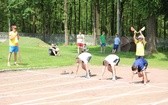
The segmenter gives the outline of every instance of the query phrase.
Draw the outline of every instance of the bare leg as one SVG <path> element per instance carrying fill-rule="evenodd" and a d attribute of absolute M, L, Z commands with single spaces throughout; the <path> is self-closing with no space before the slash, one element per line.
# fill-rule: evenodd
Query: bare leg
<path fill-rule="evenodd" d="M 144 80 L 144 85 L 147 85 L 145 84 L 149 81 L 148 80 L 147 76 L 146 71 L 142 71 L 143 76 Z"/>
<path fill-rule="evenodd" d="M 103 76 L 107 67 L 105 64 L 102 70 L 102 74 L 100 80 L 103 79 Z"/>
<path fill-rule="evenodd" d="M 111 66 L 113 74 L 112 76 L 112 80 L 116 80 L 116 70 L 114 65 Z"/>
<path fill-rule="evenodd" d="M 8 55 L 8 61 L 7 66 L 10 66 L 10 61 L 12 53 L 10 52 Z"/>
<path fill-rule="evenodd" d="M 82 61 L 82 67 L 86 72 L 86 78 L 90 78 L 89 71 L 88 64 L 84 64 Z"/>
<path fill-rule="evenodd" d="M 15 51 L 14 56 L 14 64 L 17 65 L 18 65 L 17 62 L 17 53 Z"/>
<path fill-rule="evenodd" d="M 110 65 L 106 66 L 108 67 L 108 71 L 112 73 L 113 73 L 112 69 Z"/>
<path fill-rule="evenodd" d="M 101 54 L 103 49 L 101 45 Z"/>
<path fill-rule="evenodd" d="M 79 55 L 80 50 L 79 52 L 79 45 L 77 51 Z"/>
<path fill-rule="evenodd" d="M 103 46 L 103 51 L 105 54 L 105 46 Z"/>

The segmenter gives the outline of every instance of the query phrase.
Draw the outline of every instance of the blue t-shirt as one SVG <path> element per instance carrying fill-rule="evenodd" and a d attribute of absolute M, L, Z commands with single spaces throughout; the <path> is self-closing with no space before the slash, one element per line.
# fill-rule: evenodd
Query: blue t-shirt
<path fill-rule="evenodd" d="M 133 65 L 137 67 L 138 67 L 138 72 L 139 72 L 146 69 L 148 65 L 148 62 L 143 58 L 139 58 L 137 59 L 136 59 Z"/>
<path fill-rule="evenodd" d="M 115 37 L 114 42 L 115 45 L 119 45 L 120 43 L 120 38 L 119 37 Z"/>

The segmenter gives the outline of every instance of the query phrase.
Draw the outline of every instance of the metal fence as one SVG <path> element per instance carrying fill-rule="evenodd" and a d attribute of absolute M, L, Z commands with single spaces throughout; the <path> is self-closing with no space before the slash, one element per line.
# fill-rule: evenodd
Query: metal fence
<path fill-rule="evenodd" d="M 65 40 L 65 35 L 61 34 L 44 35 L 40 34 L 24 33 L 23 33 L 19 33 L 20 36 L 33 37 L 38 38 L 42 40 L 47 43 L 53 43 L 60 44 L 64 44 Z M 85 43 L 88 45 L 94 45 L 94 36 L 92 35 L 85 35 Z M 8 40 L 8 32 L 0 32 L 0 42 L 2 42 L 6 40 L 7 38 Z M 69 35 L 69 43 L 71 44 L 75 44 L 76 42 L 76 35 L 72 34 L 73 35 Z M 110 45 L 114 42 L 113 41 L 114 37 L 112 36 L 110 37 L 108 37 L 107 40 L 107 44 Z M 97 44 L 98 44 L 100 43 L 99 38 L 99 36 L 97 36 Z"/>
<path fill-rule="evenodd" d="M 41 34 L 27 33 L 19 33 L 20 36 L 33 37 L 38 38 L 42 40 L 47 43 L 53 43 L 60 44 L 64 44 L 65 40 L 65 35 L 61 34 L 44 35 Z M 161 49 L 164 50 L 168 50 L 168 39 L 158 38 L 157 37 L 156 43 L 156 47 Z M 85 35 L 85 41 L 87 45 L 94 45 L 94 36 L 92 35 Z M 7 40 L 8 38 L 8 32 L 0 32 L 0 42 L 3 42 Z M 69 35 L 69 44 L 75 44 L 76 42 L 76 35 L 72 34 L 73 35 Z M 107 39 L 106 37 L 107 41 L 107 45 L 112 45 L 113 41 L 115 36 L 109 36 Z M 98 46 L 100 44 L 99 37 L 98 35 L 97 37 L 97 42 Z M 128 37 L 128 39 L 131 39 L 131 37 Z"/>

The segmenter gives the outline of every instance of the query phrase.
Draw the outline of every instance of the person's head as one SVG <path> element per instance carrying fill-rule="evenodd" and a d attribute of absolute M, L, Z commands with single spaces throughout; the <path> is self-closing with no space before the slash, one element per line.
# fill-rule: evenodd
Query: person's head
<path fill-rule="evenodd" d="M 118 37 L 118 33 L 116 33 L 115 36 Z"/>
<path fill-rule="evenodd" d="M 76 58 L 76 63 L 83 63 L 83 61 L 81 61 L 77 56 Z"/>
<path fill-rule="evenodd" d="M 103 30 L 102 35 L 105 35 L 105 32 Z"/>
<path fill-rule="evenodd" d="M 136 71 L 138 69 L 137 66 L 134 65 L 130 68 L 132 68 L 132 71 Z"/>
<path fill-rule="evenodd" d="M 111 66 L 105 59 L 103 62 L 103 66 Z"/>
<path fill-rule="evenodd" d="M 144 37 L 141 35 L 138 36 L 138 41 L 142 41 Z"/>
<path fill-rule="evenodd" d="M 16 25 L 12 25 L 11 27 L 12 31 L 16 32 L 15 31 L 17 30 L 17 26 Z"/>
<path fill-rule="evenodd" d="M 56 45 L 52 43 L 51 46 L 54 47 Z"/>

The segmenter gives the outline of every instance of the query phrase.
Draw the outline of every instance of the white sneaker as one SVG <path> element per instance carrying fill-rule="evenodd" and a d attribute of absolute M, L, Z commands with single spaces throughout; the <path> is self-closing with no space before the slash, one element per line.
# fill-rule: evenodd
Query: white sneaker
<path fill-rule="evenodd" d="M 18 65 L 15 61 L 14 65 L 18 66 Z"/>
<path fill-rule="evenodd" d="M 9 61 L 7 64 L 7 66 L 11 66 Z"/>
<path fill-rule="evenodd" d="M 90 75 L 88 74 L 86 74 L 86 78 L 89 79 L 90 79 Z"/>
<path fill-rule="evenodd" d="M 112 80 L 116 80 L 116 77 L 112 77 Z"/>

